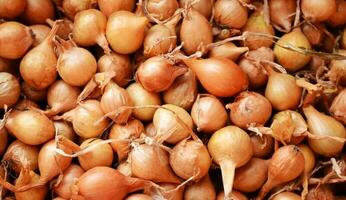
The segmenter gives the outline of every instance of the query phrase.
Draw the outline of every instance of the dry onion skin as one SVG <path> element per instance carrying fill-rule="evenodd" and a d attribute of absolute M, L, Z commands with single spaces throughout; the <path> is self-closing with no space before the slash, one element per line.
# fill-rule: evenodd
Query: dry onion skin
<path fill-rule="evenodd" d="M 45 199 L 48 192 L 48 187 L 45 185 L 39 187 L 33 188 L 23 192 L 15 192 L 15 198 L 18 200 L 32 199 L 43 200 Z M 33 184 L 38 182 L 40 178 L 41 177 L 34 172 L 29 169 L 27 169 L 23 168 L 19 176 L 16 180 L 15 186 L 18 187 L 24 186 L 28 184 Z"/>
<path fill-rule="evenodd" d="M 19 82 L 16 78 L 16 77 L 9 73 L 5 72 L 0 72 L 0 108 L 2 109 L 5 107 L 3 106 L 11 107 L 18 101 L 20 94 L 21 89 L 20 88 Z"/>
<path fill-rule="evenodd" d="M 30 28 L 33 32 L 35 39 L 33 46 L 37 46 L 44 41 L 44 39 L 48 36 L 51 29 L 51 28 L 45 25 L 37 24 L 35 25 L 31 25 Z"/>
<path fill-rule="evenodd" d="M 346 89 L 343 89 L 334 99 L 329 109 L 331 112 L 334 118 L 335 118 L 345 125 L 346 123 Z"/>

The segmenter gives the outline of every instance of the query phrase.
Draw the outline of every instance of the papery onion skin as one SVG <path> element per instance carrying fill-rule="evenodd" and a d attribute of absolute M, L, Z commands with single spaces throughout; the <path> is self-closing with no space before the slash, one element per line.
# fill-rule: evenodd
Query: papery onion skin
<path fill-rule="evenodd" d="M 200 181 L 186 187 L 184 194 L 184 199 L 187 200 L 194 200 L 203 197 L 207 200 L 215 200 L 216 196 L 216 192 L 213 184 L 208 174 L 201 180 Z"/>
<path fill-rule="evenodd" d="M 232 199 L 235 200 L 248 200 L 248 198 L 243 194 L 237 191 L 233 190 L 231 196 Z M 224 192 L 222 192 L 224 191 L 220 192 L 217 196 L 216 200 L 224 200 L 225 198 Z"/>
<path fill-rule="evenodd" d="M 23 57 L 25 53 L 29 50 L 34 41 L 34 37 L 32 31 L 26 26 L 22 24 L 17 22 L 11 21 L 12 22 L 7 22 L 0 24 L 0 42 L 1 46 L 0 51 L 0 57 L 6 58 L 9 59 L 15 59 Z"/>
<path fill-rule="evenodd" d="M 145 28 L 149 20 L 145 17 L 138 16 L 128 11 L 118 11 L 111 15 L 108 19 L 106 31 L 106 36 L 109 43 L 111 47 L 115 52 L 123 54 L 129 54 L 134 52 L 140 48 L 143 42 L 145 35 Z"/>
<path fill-rule="evenodd" d="M 125 0 L 127 1 L 121 0 L 98 0 L 98 5 L 101 11 L 108 17 L 113 13 L 117 11 L 122 10 L 132 11 L 135 6 L 136 1 L 134 0 Z"/>
<path fill-rule="evenodd" d="M 301 197 L 298 195 L 294 193 L 290 192 L 284 192 L 280 193 L 276 195 L 271 199 L 273 200 L 301 200 Z"/>
<path fill-rule="evenodd" d="M 310 105 L 310 106 L 302 108 L 307 119 L 309 131 L 314 135 L 319 136 L 330 136 L 337 137 L 342 139 L 346 139 L 346 131 L 344 126 L 338 121 L 332 117 L 319 112 L 315 108 Z M 339 155 L 342 150 L 345 142 L 338 141 L 328 138 L 323 138 L 317 139 L 309 138 L 308 142 L 313 151 L 321 155 L 328 157 L 333 157 Z"/>
<path fill-rule="evenodd" d="M 33 171 L 37 169 L 38 167 L 38 161 L 39 147 L 37 146 L 28 145 L 18 140 L 13 141 L 8 147 L 6 152 L 3 158 L 3 160 L 7 161 L 10 165 L 12 170 L 19 174 L 23 167 Z"/>
<path fill-rule="evenodd" d="M 35 39 L 34 44 L 33 42 L 33 47 L 37 46 L 44 41 L 44 39 L 48 36 L 51 29 L 50 27 L 49 29 L 49 27 L 45 25 L 38 24 L 36 25 L 32 25 L 28 27 L 33 31 L 33 32 Z"/>
<path fill-rule="evenodd" d="M 161 101 L 160 96 L 159 94 L 154 92 L 150 92 L 146 90 L 138 83 L 132 83 L 131 85 L 127 87 L 127 91 L 135 107 L 136 106 L 157 105 L 161 105 Z M 144 121 L 151 121 L 153 118 L 154 114 L 156 110 L 155 108 L 138 108 L 133 111 L 133 115 L 137 118 Z"/>
<path fill-rule="evenodd" d="M 246 129 L 249 125 L 254 123 L 258 125 L 264 125 L 268 121 L 271 116 L 272 112 L 272 108 L 271 104 L 267 98 L 258 93 L 254 92 L 243 92 L 238 95 L 233 103 L 228 107 L 231 109 L 230 114 L 230 118 L 233 123 L 238 127 Z"/>
<path fill-rule="evenodd" d="M 246 23 L 248 19 L 248 12 L 246 7 L 242 6 L 242 4 L 236 0 L 219 0 L 215 2 L 214 9 L 215 15 L 214 17 L 216 22 L 221 25 L 227 26 L 229 28 L 241 29 Z"/>
<path fill-rule="evenodd" d="M 132 177 L 130 176 L 132 176 L 131 163 L 130 163 L 126 161 L 119 163 L 116 169 L 121 173 L 126 176 Z"/>
<path fill-rule="evenodd" d="M 257 135 L 253 135 L 255 136 L 251 136 L 251 140 L 253 148 L 253 156 L 256 157 L 264 159 L 270 157 L 270 156 L 274 150 L 274 140 L 271 136 L 265 135 L 264 135 L 261 137 Z"/>
<path fill-rule="evenodd" d="M 112 54 L 106 54 L 99 58 L 98 62 L 97 63 L 98 68 L 98 72 L 115 72 L 115 77 L 113 77 L 113 81 L 119 85 L 119 86 L 124 87 L 130 82 L 132 74 L 132 67 L 130 59 L 128 55 L 118 54 L 114 52 L 110 53 Z"/>
<path fill-rule="evenodd" d="M 65 121 L 54 121 L 54 123 L 55 131 L 57 135 L 61 135 L 70 140 L 73 141 L 75 137 L 75 133 L 72 127 L 72 125 Z"/>
<path fill-rule="evenodd" d="M 207 19 L 209 19 L 212 13 L 213 6 L 214 4 L 214 0 L 201 0 L 197 2 L 196 2 L 192 5 L 192 9 L 193 8 L 200 13 Z M 194 1 L 192 0 L 179 0 L 180 6 L 182 8 L 183 8 L 187 5 L 192 4 L 190 3 Z"/>
<path fill-rule="evenodd" d="M 173 15 L 177 8 L 178 9 L 179 8 L 179 4 L 178 4 L 177 0 L 148 0 L 146 3 L 146 8 L 149 14 L 157 19 L 161 21 L 163 21 L 167 19 Z"/>
<path fill-rule="evenodd" d="M 43 114 L 38 111 L 34 110 L 26 110 L 18 113 L 11 119 L 6 122 L 6 126 L 7 130 L 17 137 L 21 141 L 27 144 L 32 145 L 38 145 L 46 142 L 54 137 L 54 126 L 52 121 Z"/>
<path fill-rule="evenodd" d="M 43 200 L 45 199 L 48 192 L 48 188 L 47 185 L 44 185 L 39 187 L 30 189 L 24 192 L 15 192 L 15 196 L 16 200 L 23 200 L 32 199 L 39 200 Z M 19 176 L 16 180 L 15 186 L 18 187 L 24 186 L 31 183 L 37 183 L 41 177 L 32 171 L 24 168 L 21 172 Z"/>
<path fill-rule="evenodd" d="M 346 125 L 346 89 L 344 89 L 339 92 L 339 93 L 334 99 L 329 109 L 333 116 L 335 118 L 345 125 Z"/>
<path fill-rule="evenodd" d="M 9 19 L 13 19 L 17 17 L 23 13 L 27 4 L 27 1 L 19 0 L 1 0 L 0 3 L 0 17 L 2 18 Z"/>
<path fill-rule="evenodd" d="M 73 183 L 75 179 L 80 177 L 85 171 L 78 165 L 74 164 L 72 164 L 64 171 L 64 175 L 61 181 L 58 185 L 53 187 L 54 192 L 61 197 L 66 199 L 70 199 L 72 195 L 72 189 Z"/>
<path fill-rule="evenodd" d="M 55 17 L 55 10 L 53 2 L 50 0 L 27 0 L 27 5 L 21 17 L 25 21 L 30 24 L 44 24 L 46 23 L 46 19 L 54 19 Z"/>
<path fill-rule="evenodd" d="M 5 72 L 0 72 L 0 109 L 2 109 L 6 106 L 5 105 L 8 107 L 11 107 L 18 101 L 20 94 L 21 89 L 20 88 L 19 82 L 16 78 L 16 77 L 9 73 Z"/>
<path fill-rule="evenodd" d="M 336 12 L 336 4 L 335 0 L 321 0 L 317 2 L 312 0 L 302 0 L 301 5 L 301 9 L 303 14 L 305 18 L 306 19 L 314 21 L 323 21 L 327 20 L 330 16 Z"/>
<path fill-rule="evenodd" d="M 191 116 L 194 122 L 194 123 L 197 127 L 197 131 L 201 131 L 205 133 L 212 133 L 225 126 L 228 116 L 227 118 L 227 113 L 222 103 L 215 97 L 211 95 L 209 96 L 200 96 L 194 103 L 191 110 Z"/>
<path fill-rule="evenodd" d="M 8 134 L 5 128 L 0 128 L 0 156 L 2 156 L 6 150 L 7 149 L 8 139 Z"/>
<path fill-rule="evenodd" d="M 327 75 L 328 75 L 329 79 L 334 83 L 338 83 L 343 86 L 346 86 L 346 72 L 345 74 L 346 66 L 346 60 L 332 60 L 330 64 L 330 69 Z M 336 52 L 341 55 L 346 56 L 346 50 L 341 49 Z M 343 39 L 346 43 L 346 29 L 345 29 Z"/>
<path fill-rule="evenodd" d="M 294 18 L 290 15 L 296 11 L 296 1 L 294 0 L 271 0 L 269 1 L 270 15 L 270 19 L 273 25 L 279 27 L 284 32 L 289 32 L 291 29 Z"/>
<path fill-rule="evenodd" d="M 85 10 L 89 9 L 95 6 L 92 5 L 95 4 L 96 4 L 96 0 L 64 0 L 62 6 L 64 14 L 68 17 L 73 20 L 75 15 L 79 12 Z"/>
<path fill-rule="evenodd" d="M 176 187 L 178 186 L 177 184 L 167 183 L 159 183 L 160 187 L 164 188 L 166 191 L 162 196 L 163 198 L 171 200 L 183 200 L 184 198 L 184 191 L 185 187 L 184 186 L 179 188 Z"/>
<path fill-rule="evenodd" d="M 184 59 L 185 64 L 191 68 L 195 73 L 203 87 L 210 93 L 216 96 L 221 97 L 227 97 L 232 96 L 244 90 L 248 87 L 248 79 L 246 75 L 237 64 L 230 60 L 226 58 L 218 57 L 213 57 L 211 58 L 198 60 L 196 59 Z"/>
<path fill-rule="evenodd" d="M 344 25 L 346 22 L 346 2 L 342 0 L 336 0 L 336 12 L 331 15 L 328 20 L 328 24 L 329 24 L 334 27 L 336 27 Z"/>

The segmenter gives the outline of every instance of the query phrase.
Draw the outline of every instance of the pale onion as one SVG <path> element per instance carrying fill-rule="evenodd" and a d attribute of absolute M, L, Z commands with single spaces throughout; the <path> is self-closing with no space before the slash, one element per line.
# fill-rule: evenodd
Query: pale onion
<path fill-rule="evenodd" d="M 75 15 L 79 12 L 85 10 L 93 8 L 95 5 L 97 0 L 63 0 L 62 8 L 65 15 L 71 19 L 73 20 Z"/>
<path fill-rule="evenodd" d="M 243 194 L 237 191 L 233 190 L 231 196 L 227 198 L 229 198 L 233 200 L 248 200 L 248 198 Z M 225 196 L 223 191 L 221 192 L 217 195 L 217 196 L 216 200 L 225 200 Z"/>
<path fill-rule="evenodd" d="M 248 47 L 239 47 L 235 45 L 235 44 L 231 42 L 228 42 L 219 46 L 212 47 L 209 52 L 209 56 L 212 57 L 226 57 L 231 60 L 235 62 L 236 62 L 241 55 L 250 50 L 249 49 Z"/>
<path fill-rule="evenodd" d="M 290 192 L 283 192 L 281 193 L 280 193 L 276 195 L 271 199 L 273 200 L 301 200 L 301 197 L 297 194 Z"/>
<path fill-rule="evenodd" d="M 70 140 L 73 141 L 75 137 L 75 133 L 71 124 L 65 121 L 54 121 L 54 123 L 55 131 L 57 135 L 61 135 Z"/>

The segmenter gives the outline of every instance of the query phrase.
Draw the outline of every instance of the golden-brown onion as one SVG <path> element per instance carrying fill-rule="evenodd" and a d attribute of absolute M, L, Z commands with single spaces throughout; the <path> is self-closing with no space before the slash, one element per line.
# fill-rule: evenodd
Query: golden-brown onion
<path fill-rule="evenodd" d="M 30 24 L 44 24 L 46 23 L 46 19 L 54 19 L 55 17 L 55 10 L 53 2 L 50 0 L 25 0 L 27 1 L 27 5 L 21 17 L 25 21 Z"/>
<path fill-rule="evenodd" d="M 0 18 L 11 19 L 13 19 L 17 17 L 23 13 L 27 5 L 27 1 L 21 0 L 1 0 L 0 3 Z"/>
<path fill-rule="evenodd" d="M 19 82 L 16 78 L 16 77 L 9 73 L 5 72 L 0 72 L 0 109 L 3 109 L 5 105 L 9 107 L 11 107 L 18 101 L 20 94 L 20 87 Z"/>
<path fill-rule="evenodd" d="M 215 15 L 214 17 L 216 22 L 221 25 L 226 26 L 229 28 L 233 28 L 238 29 L 242 28 L 246 23 L 248 18 L 248 13 L 247 8 L 242 5 L 238 0 L 219 0 L 215 2 L 214 9 Z"/>

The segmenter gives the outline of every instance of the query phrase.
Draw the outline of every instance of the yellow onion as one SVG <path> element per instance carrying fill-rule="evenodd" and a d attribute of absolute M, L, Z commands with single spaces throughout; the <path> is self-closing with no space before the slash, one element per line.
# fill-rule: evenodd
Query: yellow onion
<path fill-rule="evenodd" d="M 247 164 L 237 169 L 236 169 L 235 173 L 234 182 L 234 188 L 239 191 L 249 193 L 249 192 L 253 192 L 259 189 L 260 189 L 267 179 L 268 161 L 257 158 L 252 158 Z"/>
<path fill-rule="evenodd" d="M 1 0 L 0 3 L 0 16 L 1 18 L 10 19 L 14 19 L 23 13 L 27 5 L 27 1 L 19 0 Z"/>
<path fill-rule="evenodd" d="M 206 199 L 212 199 L 214 200 L 216 197 L 216 192 L 213 184 L 208 174 L 204 177 L 204 178 L 197 182 L 193 184 L 186 187 L 184 194 L 184 199 L 187 200 L 193 200 L 198 199 L 202 197 Z"/>
<path fill-rule="evenodd" d="M 173 83 L 168 89 L 163 92 L 163 101 L 168 104 L 171 104 L 176 105 L 183 108 L 187 110 L 190 110 L 197 96 L 197 92 L 198 92 L 196 75 L 194 73 L 191 69 L 188 69 L 188 71 L 176 79 Z"/>
<path fill-rule="evenodd" d="M 169 165 L 169 156 L 167 152 L 159 147 L 154 145 L 142 144 L 143 145 L 138 145 L 134 147 L 130 153 L 131 165 L 132 172 L 133 176 L 143 179 L 148 180 L 154 181 L 156 183 L 160 182 L 171 183 L 179 183 L 180 181 L 178 177 L 173 172 Z"/>
<path fill-rule="evenodd" d="M 13 170 L 18 174 L 20 173 L 22 169 L 35 170 L 38 168 L 38 161 L 39 147 L 37 146 L 28 145 L 18 140 L 16 140 L 10 144 L 4 155 L 3 160 L 7 161 L 10 165 L 12 170 Z"/>
<path fill-rule="evenodd" d="M 339 92 L 339 93 L 334 99 L 329 109 L 333 116 L 335 118 L 341 122 L 345 125 L 346 125 L 346 89 L 344 89 Z"/>
<path fill-rule="evenodd" d="M 147 10 L 149 15 L 161 21 L 165 20 L 172 16 L 179 7 L 177 0 L 146 0 L 144 5 L 146 10 Z"/>
<path fill-rule="evenodd" d="M 309 131 L 316 136 L 325 136 L 328 138 L 309 138 L 308 142 L 313 151 L 321 155 L 328 157 L 333 157 L 338 155 L 342 150 L 345 142 L 346 136 L 346 131 L 344 126 L 338 121 L 332 117 L 324 114 L 317 111 L 313 106 L 309 105 L 309 106 L 303 108 L 303 111 L 307 119 Z M 344 140 L 341 141 L 327 137 L 335 137 Z"/>
<path fill-rule="evenodd" d="M 93 8 L 96 3 L 97 0 L 63 0 L 62 8 L 65 15 L 71 19 L 73 20 L 76 14 L 81 11 Z"/>
<path fill-rule="evenodd" d="M 214 13 L 215 11 L 214 17 L 215 21 L 220 25 L 226 26 L 229 28 L 241 29 L 246 23 L 248 18 L 248 13 L 247 8 L 242 5 L 238 0 L 217 0 L 214 6 Z"/>
<path fill-rule="evenodd" d="M 263 5 L 259 5 L 261 6 L 258 6 L 255 12 L 251 14 L 242 30 L 243 31 L 265 34 L 270 36 L 274 36 L 275 34 L 274 30 L 272 26 L 266 22 L 265 17 L 264 8 L 263 10 Z M 262 36 L 250 36 L 246 38 L 245 42 L 245 46 L 246 46 L 251 50 L 257 49 L 261 47 L 266 47 L 270 48 L 273 44 L 273 40 L 266 38 Z"/>
<path fill-rule="evenodd" d="M 32 46 L 34 47 L 37 46 L 44 41 L 44 39 L 48 36 L 51 29 L 51 28 L 45 25 L 37 24 L 35 25 L 29 26 L 33 33 L 35 38 L 35 40 Z"/>
<path fill-rule="evenodd" d="M 39 200 L 43 200 L 45 199 L 48 192 L 48 187 L 45 185 L 43 185 L 43 186 L 27 190 L 28 191 L 22 192 L 15 192 L 15 196 L 17 200 L 25 200 L 32 199 Z M 29 169 L 24 169 L 26 168 L 22 169 L 19 176 L 16 180 L 15 186 L 18 187 L 20 187 L 29 184 L 33 184 L 38 182 L 40 178 L 41 177 L 34 172 Z"/>
<path fill-rule="evenodd" d="M 172 200 L 183 200 L 184 198 L 184 191 L 185 187 L 183 186 L 179 188 L 177 184 L 169 183 L 159 183 L 160 187 L 164 189 L 165 190 L 162 195 L 160 194 L 157 195 L 155 192 L 154 195 L 151 196 L 154 198 L 158 196 L 160 197 L 158 198 L 162 198 Z M 156 194 L 157 196 L 155 196 Z"/>
<path fill-rule="evenodd" d="M 79 178 L 84 172 L 84 171 L 80 166 L 75 164 L 71 164 L 63 173 L 63 177 L 61 181 L 56 186 L 55 184 L 53 189 L 55 193 L 61 197 L 66 199 L 70 199 L 72 195 L 72 187 L 76 178 Z"/>
<path fill-rule="evenodd" d="M 63 18 L 58 20 L 62 22 L 61 23 L 57 32 L 57 36 L 65 40 L 71 39 L 70 38 L 73 28 L 74 23 L 70 20 L 66 18 Z M 54 21 L 50 19 L 48 19 L 46 20 L 50 27 L 51 25 L 51 28 L 54 24 Z"/>
<path fill-rule="evenodd" d="M 229 198 L 233 200 L 248 200 L 248 198 L 243 194 L 237 191 L 233 190 L 231 196 Z M 224 191 L 220 192 L 217 196 L 216 200 L 224 200 L 225 198 L 224 192 L 222 192 Z"/>
<path fill-rule="evenodd" d="M 202 85 L 207 91 L 213 95 L 220 97 L 227 97 L 232 96 L 244 90 L 248 87 L 248 79 L 246 75 L 237 64 L 230 60 L 226 58 L 218 57 L 211 57 L 213 58 L 201 59 L 197 59 L 193 58 L 184 60 L 185 64 L 194 71 L 197 77 Z"/>
<path fill-rule="evenodd" d="M 132 101 L 134 106 L 140 106 L 161 105 L 161 101 L 160 96 L 159 94 L 154 92 L 150 92 L 144 89 L 141 84 L 137 83 L 133 83 L 129 86 L 128 86 L 126 90 Z M 137 118 L 144 121 L 151 121 L 153 117 L 156 110 L 156 108 L 137 108 L 133 110 L 133 115 Z"/>
<path fill-rule="evenodd" d="M 253 156 L 256 157 L 264 159 L 270 157 L 274 149 L 274 138 L 268 135 L 263 135 L 262 137 L 257 135 L 253 135 L 255 136 L 251 136 L 251 140 L 253 149 Z"/>
<path fill-rule="evenodd" d="M 113 13 L 117 11 L 122 10 L 132 11 L 135 5 L 136 1 L 134 0 L 125 0 L 127 1 L 121 0 L 98 0 L 98 5 L 100 10 L 108 17 Z"/>
<path fill-rule="evenodd" d="M 227 126 L 220 129 L 213 134 L 208 143 L 208 149 L 211 156 L 216 163 L 220 165 L 221 169 L 222 177 L 223 187 L 225 191 L 225 199 L 230 199 L 232 195 L 232 191 L 235 172 L 235 169 L 244 165 L 250 160 L 253 154 L 252 144 L 250 138 L 245 131 L 235 126 Z"/>
<path fill-rule="evenodd" d="M 152 122 L 148 124 L 147 124 L 145 128 L 145 134 L 150 137 L 155 137 L 155 136 L 157 133 L 154 126 L 153 122 Z"/>
<path fill-rule="evenodd" d="M 57 135 L 61 135 L 70 140 L 73 141 L 75 137 L 75 133 L 72 127 L 68 122 L 64 121 L 54 121 L 54 123 L 55 131 Z"/>
<path fill-rule="evenodd" d="M 54 19 L 55 15 L 55 11 L 53 2 L 50 0 L 26 0 L 27 4 L 24 11 L 21 16 L 22 19 L 29 24 L 44 24 L 46 23 L 46 19 Z"/>
<path fill-rule="evenodd" d="M 282 192 L 278 194 L 273 197 L 272 200 L 301 200 L 301 197 L 298 195 L 294 193 L 290 192 Z"/>
<path fill-rule="evenodd" d="M 228 42 L 219 46 L 216 46 L 210 49 L 209 54 L 210 57 L 225 57 L 235 62 L 237 61 L 240 56 L 249 50 L 249 48 L 247 47 L 237 47 L 234 43 L 230 42 Z"/>
<path fill-rule="evenodd" d="M 115 72 L 115 76 L 113 77 L 113 81 L 119 85 L 119 86 L 124 87 L 130 82 L 132 74 L 132 65 L 129 56 L 127 55 L 118 54 L 114 52 L 110 53 L 112 54 L 105 54 L 101 57 L 99 59 L 97 64 L 98 68 L 98 72 Z"/>
<path fill-rule="evenodd" d="M 174 65 L 170 60 L 162 56 L 156 56 L 148 59 L 139 66 L 136 73 L 136 80 L 147 90 L 151 92 L 161 92 L 169 88 L 177 77 L 183 74 L 187 71 L 187 68 Z"/>
<path fill-rule="evenodd" d="M 334 0 L 321 0 L 317 2 L 312 0 L 302 0 L 301 3 L 301 9 L 305 19 L 313 21 L 326 21 L 330 16 L 336 12 L 336 1 Z"/>
<path fill-rule="evenodd" d="M 25 143 L 31 145 L 37 145 L 42 144 L 46 142 L 54 137 L 54 126 L 52 121 L 39 111 L 35 110 L 24 110 L 14 115 L 14 117 L 7 120 L 6 125 L 6 129 L 13 134 L 16 138 Z"/>
<path fill-rule="evenodd" d="M 184 8 L 188 5 L 192 5 L 192 9 L 193 8 L 200 13 L 207 19 L 209 19 L 212 13 L 213 6 L 214 4 L 214 0 L 200 0 L 196 2 L 197 1 L 189 0 L 179 0 L 180 6 L 182 8 Z M 193 1 L 193 5 L 192 3 Z"/>
<path fill-rule="evenodd" d="M 263 125 L 268 121 L 272 113 L 272 107 L 270 102 L 265 97 L 258 93 L 254 92 L 242 92 L 236 97 L 234 102 L 225 106 L 230 109 L 230 118 L 233 123 L 237 126 L 241 128 L 247 128 L 250 124 Z"/>
<path fill-rule="evenodd" d="M 346 2 L 342 0 L 336 0 L 336 12 L 335 12 L 330 16 L 328 20 L 328 24 L 333 25 L 331 26 L 336 27 L 344 25 L 346 22 Z"/>
<path fill-rule="evenodd" d="M 126 161 L 119 163 L 119 164 L 116 169 L 121 173 L 126 176 L 132 177 L 130 176 L 132 176 L 131 163 L 127 161 Z"/>
<path fill-rule="evenodd" d="M 25 96 L 26 98 L 31 100 L 35 102 L 41 102 L 45 100 L 47 95 L 47 90 L 45 89 L 41 90 L 37 90 L 28 85 L 26 82 L 22 82 L 21 87 L 21 91 Z"/>
<path fill-rule="evenodd" d="M 204 95 L 206 96 L 200 95 L 194 103 L 191 110 L 191 116 L 194 122 L 194 123 L 197 127 L 197 131 L 201 131 L 205 133 L 212 133 L 225 126 L 227 119 L 227 113 L 222 103 L 215 97 L 211 95 Z"/>
<path fill-rule="evenodd" d="M 295 79 L 292 75 L 288 74 L 279 73 L 274 71 L 270 71 L 269 77 L 267 85 L 265 91 L 265 96 L 271 103 L 273 108 L 277 110 L 296 109 L 299 105 L 302 92 L 302 88 L 298 87 Z"/>
<path fill-rule="evenodd" d="M 134 119 L 129 121 L 124 125 L 114 124 L 111 129 L 109 135 L 109 139 L 114 139 L 115 141 L 111 143 L 111 146 L 118 156 L 118 160 L 121 161 L 127 158 L 128 155 L 130 151 L 130 146 L 131 140 L 138 138 L 143 132 L 144 134 L 144 127 L 140 120 Z"/>
<path fill-rule="evenodd" d="M 198 181 L 202 178 L 207 175 L 210 166 L 212 162 L 210 156 L 206 147 L 201 141 L 189 140 L 183 140 L 175 145 L 171 152 L 169 157 L 170 165 L 175 173 L 181 178 L 185 179 L 194 178 L 192 179 Z"/>
<path fill-rule="evenodd" d="M 302 26 L 302 30 L 305 35 L 307 38 L 310 44 L 316 46 L 316 45 L 320 45 L 324 38 L 324 34 L 323 30 L 324 28 L 322 24 L 316 24 L 318 23 L 312 24 L 308 23 L 304 23 Z"/>
<path fill-rule="evenodd" d="M 201 14 L 197 11 L 192 8 L 190 8 L 187 12 L 186 17 L 184 18 L 180 28 L 180 39 L 182 43 L 183 41 L 183 48 L 185 53 L 189 55 L 191 55 L 205 46 L 213 42 L 212 28 L 210 24 L 206 18 Z"/>
<path fill-rule="evenodd" d="M 149 20 L 145 17 L 138 16 L 128 11 L 118 11 L 109 16 L 106 29 L 106 36 L 109 43 L 111 47 L 115 52 L 123 54 L 129 54 L 134 52 L 139 49 L 142 45 L 145 35 L 145 28 Z"/>
<path fill-rule="evenodd" d="M 0 52 L 0 57 L 10 59 L 15 59 L 23 57 L 25 54 L 29 49 L 33 43 L 34 41 L 34 37 L 32 32 L 30 28 L 22 24 L 17 22 L 11 21 L 12 22 L 7 22 L 0 24 L 0 41 L 1 45 Z"/>
<path fill-rule="evenodd" d="M 304 172 L 306 172 L 308 174 L 315 168 L 316 160 L 315 156 L 313 152 L 309 146 L 304 144 L 299 144 L 298 146 L 300 150 L 303 154 L 305 162 L 304 167 Z"/>
<path fill-rule="evenodd" d="M 279 46 L 281 46 L 290 45 L 296 48 L 300 48 L 311 49 L 311 45 L 306 37 L 302 32 L 300 28 L 296 28 L 291 31 L 291 32 L 284 35 L 278 40 L 277 44 L 275 44 L 274 49 L 274 54 L 277 61 L 280 64 L 288 70 L 293 72 L 298 70 L 302 68 L 310 61 L 311 57 L 307 55 L 290 50 L 285 49 Z"/>
<path fill-rule="evenodd" d="M 341 85 L 345 86 L 346 84 L 346 60 L 332 60 L 330 64 L 330 71 L 328 72 L 328 76 L 331 81 L 335 83 L 339 83 Z M 346 50 L 338 50 L 338 52 L 337 53 L 341 55 L 346 56 Z M 345 35 L 344 37 L 346 41 L 346 34 Z M 344 31 L 345 33 L 346 33 L 346 31 Z"/>
<path fill-rule="evenodd" d="M 155 111 L 153 118 L 153 122 L 156 132 L 155 137 L 160 141 L 165 141 L 172 144 L 175 144 L 186 138 L 191 134 L 191 130 L 193 126 L 193 122 L 191 117 L 187 111 L 180 107 L 170 104 L 165 104 L 160 108 Z"/>
<path fill-rule="evenodd" d="M 3 109 L 5 105 L 9 107 L 11 107 L 18 101 L 20 94 L 20 87 L 19 82 L 16 78 L 16 77 L 9 73 L 5 72 L 0 72 L 0 109 Z"/>
<path fill-rule="evenodd" d="M 282 32 L 287 32 L 291 31 L 292 25 L 294 18 L 291 14 L 296 12 L 296 1 L 294 0 L 270 0 L 269 3 L 270 14 L 270 18 L 271 22 L 276 29 Z"/>
<path fill-rule="evenodd" d="M 6 150 L 7 149 L 8 141 L 8 134 L 5 128 L 0 128 L 0 156 L 2 156 Z"/>

